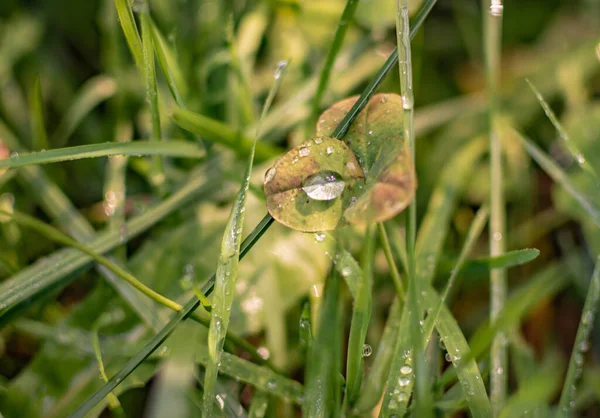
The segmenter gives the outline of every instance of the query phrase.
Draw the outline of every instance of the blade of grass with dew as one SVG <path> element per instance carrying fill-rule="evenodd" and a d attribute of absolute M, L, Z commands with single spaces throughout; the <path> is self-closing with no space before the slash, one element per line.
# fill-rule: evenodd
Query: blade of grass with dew
<path fill-rule="evenodd" d="M 14 276 L 0 284 L 0 305 L 2 309 L 0 313 L 0 323 L 7 314 L 21 304 L 27 304 L 42 294 L 67 283 L 74 278 L 69 275 L 86 266 L 92 261 L 91 257 L 74 250 L 67 249 L 57 251 L 45 258 L 22 270 Z M 217 190 L 220 184 L 216 181 L 207 181 L 202 178 L 192 178 L 185 186 L 161 203 L 127 222 L 127 238 L 131 239 L 160 221 L 166 216 L 195 198 L 209 195 Z M 103 253 L 111 250 L 122 243 L 122 236 L 120 231 L 106 231 L 91 240 L 87 245 L 92 250 L 97 253 Z M 72 219 L 77 221 L 77 216 Z"/>
<path fill-rule="evenodd" d="M 208 336 L 208 347 L 210 360 L 206 368 L 203 399 L 203 412 L 205 416 L 211 416 L 215 394 L 215 388 L 218 372 L 218 365 L 220 361 L 225 337 L 229 323 L 232 303 L 235 293 L 235 286 L 237 278 L 241 244 L 241 235 L 244 222 L 246 206 L 246 198 L 254 160 L 256 142 L 260 134 L 260 122 L 255 137 L 248 160 L 248 164 L 240 190 L 234 201 L 230 216 L 226 225 L 217 266 L 214 297 Z M 288 62 L 278 64 L 274 77 L 274 83 L 265 102 L 260 119 L 263 119 L 269 108 L 283 79 Z"/>
<path fill-rule="evenodd" d="M 156 81 L 156 73 L 155 68 L 153 38 L 150 17 L 150 13 L 148 0 L 143 0 L 142 9 L 140 15 L 142 30 L 142 43 L 143 73 L 145 78 L 146 92 L 146 99 L 149 105 L 151 118 L 152 134 L 151 141 L 162 141 L 162 137 L 158 99 L 158 91 Z M 156 185 L 161 185 L 164 181 L 164 177 L 162 161 L 160 157 L 156 156 L 152 158 L 151 181 Z"/>
<path fill-rule="evenodd" d="M 154 22 L 150 20 L 153 39 L 153 44 L 158 60 L 160 66 L 164 75 L 169 89 L 175 101 L 180 108 L 186 108 L 183 99 L 187 94 L 188 89 L 183 72 L 177 61 L 173 52 L 167 43 Z"/>
<path fill-rule="evenodd" d="M 368 227 L 365 233 L 365 241 L 362 260 L 363 271 L 360 280 L 358 291 L 354 300 L 347 351 L 346 378 L 346 388 L 343 405 L 343 415 L 347 408 L 354 405 L 358 397 L 362 381 L 363 371 L 363 361 L 366 337 L 371 317 L 372 301 L 372 285 L 373 281 L 375 236 L 373 227 Z M 342 275 L 349 272 L 342 269 Z"/>
<path fill-rule="evenodd" d="M 391 360 L 393 355 L 401 318 L 401 303 L 396 297 L 389 311 L 389 316 L 377 348 L 374 360 L 367 378 L 366 378 L 357 402 L 353 410 L 356 414 L 363 415 L 372 409 L 380 401 L 384 386 L 386 377 L 389 373 Z"/>
<path fill-rule="evenodd" d="M 176 313 L 168 323 L 147 343 L 110 379 L 108 383 L 104 385 L 82 404 L 71 416 L 74 418 L 79 417 L 83 418 L 95 405 L 103 399 L 141 364 L 146 359 L 168 338 L 180 322 L 192 313 L 200 304 L 198 299 L 195 297 L 184 305 L 183 309 Z M 269 216 L 265 216 L 244 241 L 241 246 L 240 259 L 244 257 L 247 253 L 267 230 L 274 220 Z M 206 296 L 214 289 L 215 275 L 212 275 L 202 287 L 202 291 Z"/>
<path fill-rule="evenodd" d="M 334 248 L 338 248 L 337 254 L 335 256 L 333 266 L 344 279 L 353 298 L 355 301 L 359 296 L 360 288 L 363 281 L 363 272 L 362 272 L 359 264 L 349 251 L 345 250 L 339 245 L 337 240 L 332 233 L 315 233 L 315 242 L 328 254 Z"/>
<path fill-rule="evenodd" d="M 142 44 L 132 10 L 128 0 L 115 0 L 115 4 L 119 18 L 120 23 L 126 40 L 135 62 L 139 68 L 143 68 L 143 61 L 144 63 Z"/>
<path fill-rule="evenodd" d="M 558 418 L 569 417 L 574 399 L 577 380 L 581 375 L 583 369 L 584 355 L 589 348 L 589 337 L 594 324 L 595 315 L 600 297 L 600 257 L 598 257 L 596 263 L 584 304 L 568 368 L 556 414 Z"/>
<path fill-rule="evenodd" d="M 262 391 L 256 391 L 253 396 L 250 408 L 249 415 L 248 413 L 249 418 L 265 418 L 269 402 L 268 394 Z"/>
<path fill-rule="evenodd" d="M 84 217 L 80 214 L 58 186 L 51 181 L 39 167 L 29 166 L 18 170 L 18 179 L 28 193 L 43 209 L 49 216 L 72 236 L 81 242 L 89 242 L 94 240 L 94 230 Z M 156 330 L 164 323 L 156 314 L 146 299 L 128 285 L 118 278 L 107 269 L 101 266 L 97 268 L 101 275 L 107 279 L 116 289 L 124 300 L 128 302 L 133 311 L 137 313 L 147 326 Z M 5 143 L 12 149 L 20 151 L 24 149 L 12 132 L 5 127 L 0 120 L 0 135 Z M 33 295 L 26 296 L 19 305 L 32 302 L 38 296 L 48 289 L 43 287 L 26 289 L 27 292 L 33 291 Z M 50 282 L 62 278 L 48 273 L 46 265 L 39 274 L 46 274 Z M 122 241 L 127 238 L 121 231 L 118 237 Z M 196 183 L 196 189 L 202 187 L 203 183 Z M 55 287 L 61 285 L 55 283 Z M 4 317 L 0 313 L 0 318 Z"/>
<path fill-rule="evenodd" d="M 339 22 L 335 32 L 333 40 L 330 45 L 325 62 L 320 74 L 316 92 L 312 104 L 312 109 L 310 115 L 307 119 L 306 126 L 306 132 L 311 132 L 314 128 L 320 109 L 320 104 L 330 78 L 330 74 L 338 54 L 342 46 L 347 31 L 353 18 L 356 9 L 359 2 L 358 0 L 347 0 Z"/>
<path fill-rule="evenodd" d="M 499 256 L 505 251 L 506 221 L 502 167 L 502 149 L 497 125 L 495 121 L 498 110 L 498 86 L 500 81 L 503 7 L 502 0 L 482 0 L 482 10 L 486 84 L 488 125 L 490 152 L 490 215 L 489 244 L 491 256 Z M 508 361 L 505 335 L 501 334 L 495 337 L 490 353 L 491 361 L 490 386 L 490 395 L 493 407 L 494 415 L 497 417 L 505 402 L 508 382 Z M 507 282 L 506 271 L 502 269 L 495 269 L 490 272 L 490 316 L 492 321 L 496 319 L 503 307 L 507 291 Z"/>
<path fill-rule="evenodd" d="M 414 399 L 415 409 L 415 414 L 424 418 L 433 417 L 432 404 L 430 398 L 431 392 L 427 390 L 428 365 L 425 361 L 424 350 L 422 343 L 422 331 L 419 324 L 422 318 L 423 310 L 420 300 L 421 284 L 417 277 L 417 265 L 415 248 L 417 223 L 417 205 L 416 198 L 408 206 L 406 214 L 406 236 L 408 289 L 405 309 L 408 313 L 410 349 L 413 354 L 414 380 L 416 387 Z M 412 76 L 412 57 L 410 41 L 410 32 L 408 0 L 396 0 L 396 28 L 400 87 L 403 109 L 403 130 L 402 135 L 410 153 L 412 167 L 416 167 L 416 152 L 413 121 L 414 117 L 414 101 Z"/>
<path fill-rule="evenodd" d="M 51 136 L 49 142 L 52 148 L 63 147 L 82 120 L 99 104 L 113 96 L 117 90 L 117 85 L 114 79 L 105 75 L 98 75 L 87 80 L 77 93 L 75 97 L 60 122 L 56 130 Z"/>
<path fill-rule="evenodd" d="M 205 157 L 205 152 L 198 145 L 182 140 L 173 140 L 168 142 L 146 141 L 120 142 L 110 142 L 61 148 L 44 151 L 28 153 L 23 153 L 9 157 L 8 159 L 0 160 L 0 168 L 15 168 L 24 166 L 46 164 L 87 158 L 110 157 L 108 156 L 126 155 L 132 156 L 151 155 L 197 159 Z"/>
<path fill-rule="evenodd" d="M 168 336 L 182 319 L 197 308 L 200 303 L 196 297 L 187 303 L 182 310 L 151 339 L 113 378 L 82 405 L 74 416 L 82 416 L 101 400 L 138 366 L 142 361 L 155 351 Z M 393 52 L 376 77 L 367 87 L 361 96 L 361 100 L 357 101 L 349 112 L 334 131 L 334 137 L 342 138 L 349 126 L 368 101 L 385 76 L 397 62 Z M 273 223 L 273 218 L 267 214 L 243 242 L 240 254 L 240 260 L 248 252 Z M 415 33 L 422 24 L 437 0 L 428 0 L 417 16 L 411 36 Z M 214 286 L 215 276 L 213 275 L 206 283 L 202 290 L 205 295 L 211 293 Z"/>
<path fill-rule="evenodd" d="M 339 371 L 334 369 L 335 360 L 334 356 L 337 350 L 333 348 L 337 345 L 335 330 L 339 328 L 339 279 L 335 270 L 327 280 L 324 291 L 323 304 L 320 310 L 318 331 L 310 350 L 306 367 L 305 394 L 302 406 L 303 416 L 307 418 L 324 417 L 336 407 L 332 407 L 333 396 L 331 388 L 336 386 L 334 381 Z"/>
<path fill-rule="evenodd" d="M 29 99 L 31 134 L 31 145 L 32 149 L 37 150 L 47 149 L 49 147 L 45 123 L 43 107 L 43 102 L 41 88 L 40 76 L 38 75 L 35 80 L 33 86 Z"/>
<path fill-rule="evenodd" d="M 487 206 L 482 206 L 478 211 L 469 229 L 457 261 L 447 282 L 446 286 L 438 304 L 433 309 L 426 319 L 423 327 L 424 341 L 424 345 L 427 345 L 432 334 L 440 313 L 446 301 L 454 283 L 464 264 L 466 259 L 473 249 L 477 241 L 487 222 L 489 213 Z"/>
<path fill-rule="evenodd" d="M 225 146 L 231 149 L 239 155 L 243 157 L 247 157 L 253 145 L 253 139 L 243 136 L 236 130 L 221 122 L 199 114 L 191 112 L 181 108 L 174 109 L 172 117 L 174 121 L 182 128 L 202 137 L 202 138 Z M 257 162 L 263 162 L 282 153 L 278 148 L 268 144 L 259 142 L 256 145 L 255 155 Z"/>
<path fill-rule="evenodd" d="M 584 171 L 588 174 L 595 184 L 599 184 L 599 180 L 597 174 L 584 155 L 578 148 L 576 144 L 571 140 L 568 134 L 558 119 L 549 105 L 545 100 L 540 91 L 526 78 L 526 81 L 538 100 L 546 115 L 557 131 L 561 139 L 564 143 L 574 159 Z"/>
<path fill-rule="evenodd" d="M 515 129 L 510 129 L 521 142 L 527 151 L 531 156 L 540 166 L 555 182 L 560 184 L 565 190 L 571 196 L 583 207 L 593 220 L 596 225 L 600 226 L 600 210 L 580 191 L 572 184 L 567 175 L 551 158 L 526 137 Z"/>
<path fill-rule="evenodd" d="M 161 295 L 148 287 L 131 274 L 105 257 L 96 253 L 88 247 L 67 236 L 51 226 L 44 223 L 32 217 L 16 212 L 10 214 L 0 210 L 0 215 L 9 216 L 20 225 L 30 228 L 43 235 L 50 240 L 68 246 L 75 248 L 89 256 L 97 263 L 103 266 L 120 278 L 128 283 L 134 288 L 156 302 L 174 311 L 178 311 L 183 308 L 180 304 Z M 227 333 L 227 339 L 231 341 L 238 346 L 248 351 L 257 359 L 261 359 L 260 355 L 255 351 L 254 347 L 237 337 Z M 208 318 L 196 313 L 191 313 L 190 318 L 203 325 L 208 326 L 209 322 Z"/>

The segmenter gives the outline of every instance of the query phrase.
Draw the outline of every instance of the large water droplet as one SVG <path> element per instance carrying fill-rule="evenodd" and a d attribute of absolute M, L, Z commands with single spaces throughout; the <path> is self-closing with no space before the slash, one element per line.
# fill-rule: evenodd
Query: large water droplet
<path fill-rule="evenodd" d="M 265 183 L 272 181 L 276 174 L 276 170 L 275 168 L 271 168 L 266 172 L 265 177 Z"/>
<path fill-rule="evenodd" d="M 321 171 L 305 179 L 302 187 L 308 196 L 316 200 L 333 200 L 341 195 L 345 187 L 345 182 L 340 177 L 338 173 L 331 171 Z"/>

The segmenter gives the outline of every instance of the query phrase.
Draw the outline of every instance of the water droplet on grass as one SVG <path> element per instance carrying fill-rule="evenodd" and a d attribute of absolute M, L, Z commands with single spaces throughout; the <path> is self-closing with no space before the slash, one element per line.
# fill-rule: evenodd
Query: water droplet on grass
<path fill-rule="evenodd" d="M 372 347 L 368 344 L 364 344 L 362 353 L 363 357 L 369 357 L 372 353 Z"/>

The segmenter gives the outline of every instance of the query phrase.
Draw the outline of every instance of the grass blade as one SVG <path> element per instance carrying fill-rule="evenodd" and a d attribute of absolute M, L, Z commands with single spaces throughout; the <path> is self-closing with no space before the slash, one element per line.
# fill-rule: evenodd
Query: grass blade
<path fill-rule="evenodd" d="M 173 113 L 173 120 L 182 128 L 200 136 L 205 139 L 221 144 L 231 149 L 242 157 L 247 157 L 252 149 L 253 143 L 253 139 L 243 136 L 238 132 L 227 125 L 221 122 L 196 113 L 191 112 L 180 108 L 176 108 Z M 260 142 L 256 144 L 256 158 L 257 162 L 262 162 L 281 154 L 280 150 L 268 144 Z"/>
<path fill-rule="evenodd" d="M 265 418 L 267 410 L 269 401 L 268 394 L 261 391 L 257 391 L 253 396 L 249 413 L 249 418 Z"/>
<path fill-rule="evenodd" d="M 346 4 L 335 32 L 333 41 L 331 42 L 325 62 L 320 74 L 317 89 L 313 100 L 311 113 L 309 118 L 307 118 L 306 131 L 311 132 L 314 128 L 320 109 L 320 104 L 328 83 L 330 76 L 331 70 L 335 62 L 335 60 L 341 48 L 348 28 L 352 20 L 359 1 L 357 0 L 347 0 Z"/>
<path fill-rule="evenodd" d="M 320 311 L 317 335 L 310 349 L 306 373 L 305 396 L 303 404 L 303 416 L 307 418 L 322 417 L 328 416 L 328 412 L 332 412 L 333 395 L 331 389 L 336 386 L 334 381 L 340 371 L 335 369 L 337 349 L 333 348 L 340 342 L 336 340 L 336 331 L 339 326 L 339 279 L 335 271 L 328 280 L 325 287 L 323 304 Z"/>
<path fill-rule="evenodd" d="M 502 150 L 498 129 L 495 122 L 498 111 L 498 86 L 500 82 L 502 31 L 502 19 L 503 9 L 502 0 L 482 0 L 482 10 L 485 64 L 488 126 L 490 151 L 490 219 L 489 238 L 490 256 L 501 256 L 505 250 L 506 220 L 506 212 L 504 196 Z M 491 348 L 491 360 L 490 391 L 494 413 L 496 417 L 504 406 L 508 383 L 508 360 L 507 349 L 504 343 L 506 336 L 500 333 L 495 339 Z M 507 290 L 507 282 L 506 271 L 502 269 L 495 269 L 490 272 L 490 316 L 493 321 L 503 308 Z"/>
<path fill-rule="evenodd" d="M 595 184 L 599 184 L 599 180 L 597 174 L 584 155 L 570 138 L 568 134 L 561 124 L 551 108 L 544 98 L 539 90 L 526 78 L 526 81 L 538 100 L 546 115 L 557 131 L 562 141 L 564 142 L 574 159 L 584 171 L 591 177 Z"/>
<path fill-rule="evenodd" d="M 372 292 L 374 251 L 375 241 L 373 228 L 369 227 L 366 232 L 364 253 L 363 256 L 363 273 L 361 276 L 358 291 L 354 301 L 347 353 L 346 378 L 346 389 L 344 401 L 344 409 L 349 406 L 352 407 L 358 398 L 362 381 L 363 369 L 363 353 L 367 333 L 371 316 L 372 302 Z"/>
<path fill-rule="evenodd" d="M 115 4 L 122 29 L 126 40 L 135 62 L 139 68 L 143 68 L 143 63 L 144 61 L 142 44 L 132 10 L 129 4 L 128 0 L 115 0 Z"/>
<path fill-rule="evenodd" d="M 583 193 L 576 189 L 569 179 L 567 174 L 547 155 L 530 140 L 514 129 L 511 129 L 515 136 L 520 139 L 525 148 L 530 155 L 551 178 L 562 186 L 568 194 L 569 194 L 584 208 L 593 220 L 596 225 L 600 227 L 600 211 Z"/>
<path fill-rule="evenodd" d="M 594 320 L 600 297 L 600 257 L 598 257 L 596 263 L 584 304 L 580 322 L 578 328 L 568 369 L 561 394 L 556 416 L 559 418 L 570 416 L 575 394 L 577 380 L 581 375 L 583 368 L 584 355 L 589 347 L 589 337 L 594 325 Z"/>
<path fill-rule="evenodd" d="M 66 112 L 58 127 L 50 139 L 50 145 L 53 147 L 60 147 L 64 146 L 76 128 L 81 122 L 97 105 L 113 96 L 117 90 L 117 85 L 114 79 L 108 76 L 100 75 L 89 79 L 84 84 L 76 95 Z"/>
<path fill-rule="evenodd" d="M 184 77 L 183 72 L 178 63 L 173 52 L 167 43 L 154 22 L 151 20 L 151 27 L 153 38 L 153 45 L 160 65 L 171 93 L 175 101 L 180 108 L 186 108 L 183 99 L 187 94 L 188 88 Z"/>
<path fill-rule="evenodd" d="M 138 156 L 145 155 L 156 155 L 172 157 L 189 158 L 203 158 L 206 154 L 198 145 L 182 140 L 173 140 L 168 142 L 144 141 L 122 142 L 111 142 L 53 149 L 52 150 L 29 153 L 21 153 L 0 161 L 0 168 L 11 168 L 52 163 L 89 158 L 107 157 L 111 156 L 122 155 Z"/>
<path fill-rule="evenodd" d="M 215 395 L 215 387 L 217 380 L 218 368 L 229 323 L 237 278 L 241 246 L 241 238 L 245 215 L 247 194 L 253 165 L 256 146 L 256 138 L 252 145 L 248 159 L 248 165 L 239 192 L 235 199 L 225 230 L 221 246 L 221 250 L 217 264 L 215 287 L 208 338 L 209 361 L 206 368 L 204 383 L 203 408 L 203 414 L 208 417 L 212 415 Z M 287 66 L 287 62 L 279 65 L 274 74 L 275 81 L 270 91 L 263 108 L 261 119 L 265 116 L 275 96 L 283 78 Z M 259 122 L 255 138 L 260 135 L 260 122 Z"/>
<path fill-rule="evenodd" d="M 45 126 L 45 121 L 43 107 L 43 102 L 41 90 L 41 84 L 39 74 L 35 80 L 30 96 L 29 104 L 30 106 L 30 117 L 32 141 L 32 149 L 38 150 L 49 148 L 47 134 Z"/>

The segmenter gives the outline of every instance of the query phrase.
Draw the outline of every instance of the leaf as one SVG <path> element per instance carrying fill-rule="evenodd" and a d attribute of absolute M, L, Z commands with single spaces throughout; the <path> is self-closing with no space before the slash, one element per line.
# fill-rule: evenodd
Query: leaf
<path fill-rule="evenodd" d="M 391 94 L 380 94 L 371 98 L 364 110 L 360 112 L 347 131 L 342 142 L 332 138 L 338 129 L 338 121 L 344 119 L 353 105 L 357 103 L 358 97 L 350 98 L 337 103 L 322 114 L 317 125 L 317 137 L 303 143 L 286 153 L 267 173 L 265 180 L 265 190 L 268 210 L 275 219 L 293 229 L 309 232 L 335 229 L 349 223 L 362 225 L 389 219 L 404 209 L 413 198 L 416 185 L 415 174 L 405 142 L 402 138 L 401 120 L 398 116 L 402 109 L 402 101 L 399 96 Z"/>
<path fill-rule="evenodd" d="M 40 79 L 39 74 L 35 80 L 34 85 L 29 100 L 31 121 L 32 149 L 37 150 L 48 148 L 47 132 L 46 131 L 43 104 L 43 100 L 41 90 Z"/>
<path fill-rule="evenodd" d="M 181 140 L 173 140 L 168 142 L 146 141 L 138 141 L 122 143 L 120 142 L 111 142 L 70 147 L 61 148 L 37 152 L 17 154 L 13 155 L 7 159 L 0 160 L 0 169 L 6 167 L 11 168 L 52 163 L 79 159 L 121 155 L 131 155 L 135 156 L 148 155 L 156 155 L 189 158 L 201 158 L 205 155 L 204 151 L 195 144 Z"/>
<path fill-rule="evenodd" d="M 342 218 L 344 210 L 349 206 L 364 182 L 364 175 L 350 149 L 342 142 L 336 139 L 324 137 L 319 137 L 307 141 L 291 150 L 282 157 L 265 174 L 265 191 L 269 213 L 279 222 L 291 228 L 309 232 L 313 232 L 334 229 L 345 224 Z"/>

